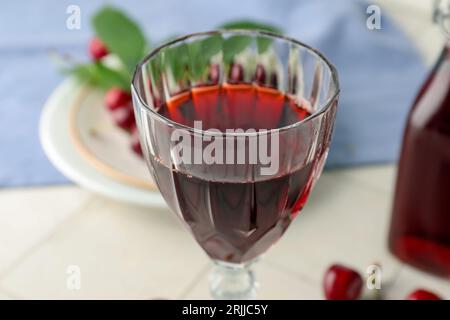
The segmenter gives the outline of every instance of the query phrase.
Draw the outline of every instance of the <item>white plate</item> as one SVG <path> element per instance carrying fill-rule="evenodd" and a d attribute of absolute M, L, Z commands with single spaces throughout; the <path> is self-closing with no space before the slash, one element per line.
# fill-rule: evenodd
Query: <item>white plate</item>
<path fill-rule="evenodd" d="M 105 115 L 99 111 L 102 106 L 98 93 L 73 79 L 68 79 L 61 84 L 51 95 L 47 101 L 42 112 L 40 122 L 40 138 L 45 152 L 50 160 L 63 174 L 76 183 L 88 189 L 103 195 L 132 203 L 155 207 L 167 207 L 159 192 L 152 188 L 151 184 L 141 186 L 132 178 L 142 172 L 148 176 L 143 161 L 135 156 L 129 151 L 125 134 L 116 128 L 108 129 L 113 136 L 117 138 L 117 148 L 118 160 L 111 161 L 113 152 L 111 148 L 110 137 L 108 146 L 101 149 L 95 149 L 97 142 L 89 140 L 86 134 L 93 123 Z M 92 103 L 92 116 L 87 118 L 88 104 Z M 81 142 L 77 143 L 77 139 L 74 140 L 74 132 L 78 132 Z M 130 161 L 136 165 L 132 170 L 128 170 Z M 84 95 L 82 101 L 78 101 L 80 94 Z M 128 175 L 131 179 L 122 179 Z M 82 150 L 90 150 L 87 154 Z M 89 95 L 84 93 L 89 89 Z M 121 171 L 122 176 L 116 174 Z M 85 119 L 90 118 L 90 122 Z M 108 170 L 112 170 L 110 175 Z M 79 121 L 83 119 L 87 121 Z"/>
<path fill-rule="evenodd" d="M 130 133 L 116 126 L 113 121 L 111 114 L 104 105 L 104 92 L 88 86 L 82 86 L 72 101 L 72 106 L 70 107 L 69 122 L 70 136 L 80 154 L 91 164 L 101 172 L 121 182 L 137 187 L 149 189 L 153 191 L 157 189 L 151 178 L 149 171 L 143 158 L 137 155 L 131 150 L 130 143 L 131 138 Z"/>

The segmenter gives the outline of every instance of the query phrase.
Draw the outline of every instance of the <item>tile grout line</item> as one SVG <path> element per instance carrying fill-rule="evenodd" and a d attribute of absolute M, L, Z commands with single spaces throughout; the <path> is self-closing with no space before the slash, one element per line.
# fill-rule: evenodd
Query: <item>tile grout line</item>
<path fill-rule="evenodd" d="M 300 280 L 307 282 L 307 283 L 316 285 L 317 284 L 317 280 L 313 278 L 308 276 L 305 274 L 301 272 L 295 271 L 292 269 L 281 264 L 274 262 L 270 260 L 264 260 L 264 264 L 265 264 L 271 268 L 274 269 L 278 271 L 285 272 L 293 276 L 294 276 Z"/>
<path fill-rule="evenodd" d="M 193 278 L 186 286 L 181 292 L 180 294 L 176 296 L 176 299 L 181 300 L 185 299 L 188 294 L 192 291 L 195 286 L 209 269 L 210 269 L 210 264 L 208 261 Z"/>
<path fill-rule="evenodd" d="M 85 202 L 84 204 L 70 212 L 66 218 L 64 219 L 50 231 L 26 250 L 18 257 L 11 262 L 0 274 L 0 286 L 3 290 L 5 287 L 1 285 L 10 272 L 21 263 L 29 256 L 50 239 L 55 235 L 57 231 L 64 227 L 70 221 L 76 217 L 89 207 L 94 203 L 96 199 L 94 197 L 90 196 Z"/>

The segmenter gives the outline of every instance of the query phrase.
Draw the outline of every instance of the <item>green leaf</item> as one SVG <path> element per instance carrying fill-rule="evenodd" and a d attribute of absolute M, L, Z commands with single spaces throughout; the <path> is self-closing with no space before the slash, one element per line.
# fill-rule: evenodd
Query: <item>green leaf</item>
<path fill-rule="evenodd" d="M 173 75 L 176 80 L 180 80 L 185 74 L 185 72 L 189 64 L 189 54 L 188 47 L 186 43 L 182 43 L 172 47 L 167 47 L 163 52 L 164 56 L 163 63 L 165 69 L 170 69 Z"/>
<path fill-rule="evenodd" d="M 282 34 L 282 30 L 279 28 L 275 26 L 265 23 L 249 20 L 238 20 L 230 22 L 220 25 L 219 27 L 223 29 L 238 29 L 255 30 L 259 30 L 266 31 L 278 34 Z"/>
<path fill-rule="evenodd" d="M 222 49 L 222 38 L 218 35 L 214 35 L 201 40 L 198 40 L 187 43 L 183 43 L 164 49 L 164 68 L 170 68 L 174 77 L 177 81 L 188 75 L 185 71 L 189 70 L 190 76 L 194 79 L 199 79 L 204 75 L 206 68 L 209 64 L 212 57 Z"/>
<path fill-rule="evenodd" d="M 130 80 L 128 76 L 116 70 L 110 68 L 99 62 L 95 63 L 81 64 L 75 66 L 71 68 L 63 70 L 64 73 L 70 74 L 83 81 L 89 82 L 93 85 L 98 86 L 104 89 L 108 89 L 114 86 L 117 86 L 127 91 L 130 91 Z"/>
<path fill-rule="evenodd" d="M 119 10 L 109 6 L 106 6 L 96 13 L 92 20 L 93 26 L 97 35 L 105 44 L 110 52 L 116 54 L 127 68 L 128 72 L 132 73 L 136 65 L 142 57 L 147 46 L 145 38 L 143 33 L 137 24 Z"/>
<path fill-rule="evenodd" d="M 277 34 L 282 34 L 282 30 L 275 26 L 268 24 L 260 22 L 249 20 L 238 20 L 226 23 L 218 27 L 225 29 L 238 29 L 253 30 L 257 30 L 271 32 Z M 258 52 L 261 53 L 265 52 L 270 46 L 272 42 L 270 39 L 263 37 L 257 37 L 257 42 Z"/>
<path fill-rule="evenodd" d="M 190 76 L 194 79 L 198 79 L 205 75 L 207 69 L 213 56 L 223 50 L 223 59 L 226 64 L 231 64 L 235 56 L 247 48 L 252 43 L 252 38 L 244 35 L 233 36 L 225 40 L 219 35 L 213 35 L 200 40 L 194 41 L 187 43 L 178 44 L 164 49 L 162 53 L 163 59 L 158 63 L 164 71 L 170 69 L 176 81 L 182 80 L 185 77 Z M 241 20 L 224 24 L 219 28 L 226 29 L 241 29 L 262 30 L 277 33 L 281 33 L 280 29 L 274 26 L 258 22 L 246 20 Z M 267 50 L 272 40 L 262 37 L 256 39 L 258 50 L 261 53 Z M 158 74 L 154 74 L 157 69 L 161 71 L 156 65 L 152 67 L 154 79 L 159 79 Z M 164 42 L 168 42 L 174 39 L 173 35 Z M 185 71 L 189 70 L 189 74 Z"/>
<path fill-rule="evenodd" d="M 190 76 L 194 79 L 199 79 L 202 75 L 206 65 L 209 62 L 203 57 L 202 46 L 202 41 L 195 41 L 190 43 L 189 42 L 188 51 L 188 65 Z"/>
<path fill-rule="evenodd" d="M 241 52 L 250 45 L 252 40 L 250 37 L 246 36 L 232 36 L 224 41 L 223 46 L 223 60 L 227 63 L 231 63 L 234 57 L 234 56 Z"/>
<path fill-rule="evenodd" d="M 223 38 L 219 35 L 213 35 L 201 40 L 196 41 L 189 43 L 190 67 L 191 74 L 194 79 L 198 79 L 205 75 L 207 68 L 211 61 L 211 58 L 222 50 Z"/>
<path fill-rule="evenodd" d="M 202 54 L 204 58 L 205 59 L 209 61 L 215 54 L 219 53 L 222 49 L 223 42 L 223 38 L 219 35 L 214 35 L 202 40 L 201 41 L 201 48 Z"/>

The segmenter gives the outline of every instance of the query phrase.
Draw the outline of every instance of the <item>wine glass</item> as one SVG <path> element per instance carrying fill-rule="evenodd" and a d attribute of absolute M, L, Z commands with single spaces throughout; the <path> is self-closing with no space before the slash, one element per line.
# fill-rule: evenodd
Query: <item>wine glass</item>
<path fill-rule="evenodd" d="M 339 92 L 337 73 L 334 67 L 320 52 L 296 40 L 268 32 L 245 30 L 219 30 L 188 35 L 170 42 L 154 50 L 138 64 L 132 82 L 132 91 L 135 115 L 144 155 L 152 176 L 167 204 L 188 229 L 215 264 L 210 279 L 210 290 L 213 297 L 219 299 L 246 299 L 255 297 L 255 279 L 250 267 L 265 251 L 279 239 L 304 205 L 323 168 L 331 138 Z"/>

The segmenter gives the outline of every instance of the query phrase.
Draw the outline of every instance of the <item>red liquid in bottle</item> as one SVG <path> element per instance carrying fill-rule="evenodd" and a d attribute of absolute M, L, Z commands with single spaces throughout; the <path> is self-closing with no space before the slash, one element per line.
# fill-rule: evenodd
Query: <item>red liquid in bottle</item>
<path fill-rule="evenodd" d="M 434 69 L 420 91 L 409 116 L 399 165 L 396 189 L 389 241 L 390 250 L 402 261 L 426 271 L 443 276 L 450 277 L 450 44 L 446 45 Z"/>

